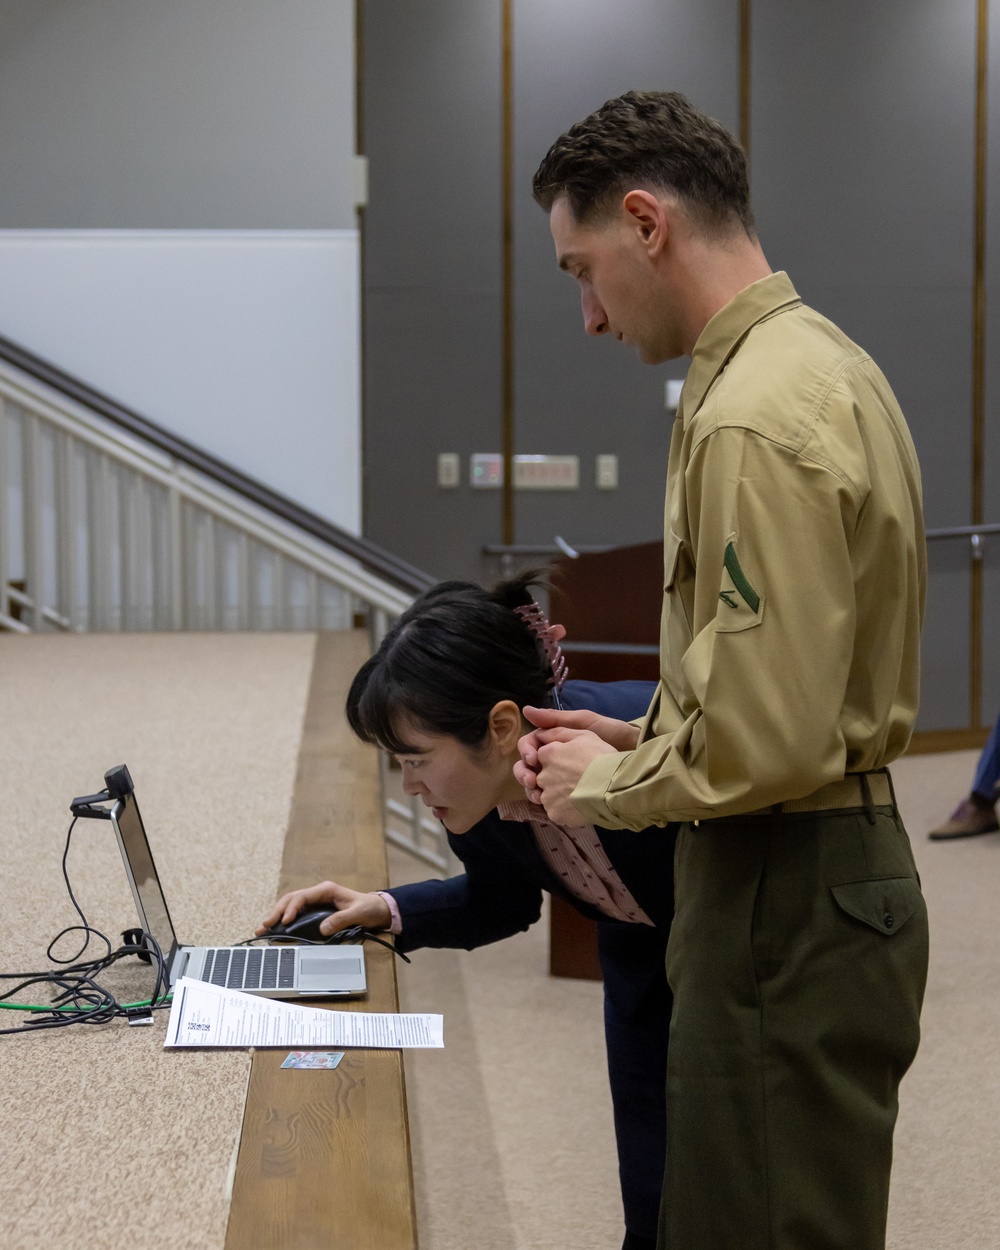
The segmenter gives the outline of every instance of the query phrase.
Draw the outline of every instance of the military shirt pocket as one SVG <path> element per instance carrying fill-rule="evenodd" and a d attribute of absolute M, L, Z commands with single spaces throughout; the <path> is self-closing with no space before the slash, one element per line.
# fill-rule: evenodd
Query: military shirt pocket
<path fill-rule="evenodd" d="M 692 626 L 685 600 L 693 584 L 693 570 L 685 554 L 684 540 L 667 528 L 664 541 L 664 589 L 660 628 L 660 653 L 663 680 L 675 698 L 682 698 L 682 690 L 678 683 L 681 661 L 692 642 Z"/>
<path fill-rule="evenodd" d="M 850 882 L 830 887 L 835 900 L 841 909 L 855 919 L 888 936 L 896 934 L 923 905 L 923 896 L 917 880 L 911 876 Z"/>
<path fill-rule="evenodd" d="M 673 589 L 676 581 L 683 540 L 671 530 L 667 528 L 664 539 L 664 591 L 668 593 Z"/>

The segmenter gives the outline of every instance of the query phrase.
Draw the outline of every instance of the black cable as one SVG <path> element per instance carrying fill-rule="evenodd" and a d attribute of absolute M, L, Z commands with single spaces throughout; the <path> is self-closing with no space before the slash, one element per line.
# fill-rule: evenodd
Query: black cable
<path fill-rule="evenodd" d="M 44 985 L 54 992 L 50 1008 L 27 1004 L 23 1009 L 33 1014 L 41 1009 L 41 1017 L 19 1026 L 0 1029 L 0 1035 L 38 1031 L 80 1024 L 104 1024 L 116 1018 L 132 1018 L 136 1008 L 119 1002 L 113 993 L 99 984 L 97 978 L 120 959 L 129 956 L 143 957 L 156 964 L 156 979 L 148 1004 L 142 1007 L 143 1013 L 162 1009 L 169 1004 L 169 976 L 163 954 L 153 935 L 142 933 L 140 942 L 127 942 L 115 950 L 107 936 L 90 925 L 74 894 L 68 874 L 67 862 L 72 836 L 78 817 L 74 816 L 69 826 L 62 861 L 62 871 L 71 902 L 81 921 L 60 931 L 47 947 L 46 957 L 59 968 L 38 972 L 0 973 L 0 980 L 15 980 L 19 983 L 0 996 L 0 1003 L 15 1009 L 21 1005 L 5 1001 L 34 985 Z M 82 932 L 85 936 L 80 950 L 72 957 L 64 960 L 53 953 L 53 947 L 70 932 Z M 81 961 L 80 957 L 87 949 L 93 939 L 98 939 L 105 944 L 105 952 L 94 959 Z M 125 935 L 140 934 L 139 929 Z"/>
<path fill-rule="evenodd" d="M 68 875 L 67 862 L 73 830 L 79 818 L 75 814 L 68 829 L 61 865 L 62 872 L 69 896 L 74 908 L 82 921 L 81 925 L 67 926 L 53 939 L 46 951 L 47 957 L 54 963 L 72 963 L 79 959 L 90 943 L 91 932 L 106 942 L 107 952 L 111 952 L 111 943 L 103 934 L 91 928 L 73 892 Z M 65 934 L 82 930 L 85 934 L 84 943 L 75 956 L 67 960 L 58 959 L 52 952 L 52 948 Z"/>
<path fill-rule="evenodd" d="M 300 945 L 323 946 L 347 943 L 354 944 L 362 944 L 368 940 L 383 946 L 408 964 L 412 962 L 407 954 L 397 949 L 395 945 L 381 937 L 378 932 L 356 925 L 337 932 L 324 939 L 317 940 L 290 934 L 273 935 L 261 934 L 233 944 L 239 946 L 250 946 L 262 941 L 273 946 L 288 945 Z"/>
<path fill-rule="evenodd" d="M 67 865 L 72 836 L 78 818 L 75 814 L 68 828 L 62 860 L 62 871 L 68 894 L 81 923 L 67 926 L 54 937 L 46 949 L 47 958 L 59 967 L 36 972 L 0 973 L 0 980 L 17 981 L 15 986 L 0 995 L 0 1004 L 17 1010 L 22 1004 L 6 1002 L 15 995 L 35 985 L 43 985 L 55 992 L 49 1008 L 29 1003 L 22 1006 L 26 1013 L 41 1012 L 41 1017 L 23 1025 L 0 1029 L 0 1035 L 33 1032 L 79 1024 L 103 1024 L 117 1018 L 132 1018 L 137 1007 L 120 1003 L 111 991 L 100 985 L 97 978 L 121 958 L 138 955 L 156 966 L 156 978 L 148 1004 L 141 1007 L 143 1013 L 164 1009 L 170 1002 L 169 972 L 161 949 L 151 934 L 136 929 L 127 931 L 125 938 L 141 932 L 141 942 L 127 942 L 116 949 L 105 934 L 90 925 L 72 889 Z M 351 926 L 321 941 L 288 935 L 284 943 L 317 946 L 371 941 L 383 946 L 408 963 L 409 957 L 376 933 L 359 926 Z M 84 933 L 83 944 L 74 956 L 64 959 L 54 954 L 54 948 L 68 933 Z M 104 953 L 91 960 L 80 960 L 94 938 L 104 943 Z M 262 941 L 279 946 L 265 934 L 247 939 L 234 945 L 249 946 Z"/>

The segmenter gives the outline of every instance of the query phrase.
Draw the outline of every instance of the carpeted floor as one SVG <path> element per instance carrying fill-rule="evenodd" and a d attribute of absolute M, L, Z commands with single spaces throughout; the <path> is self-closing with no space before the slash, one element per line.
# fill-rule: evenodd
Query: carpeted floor
<path fill-rule="evenodd" d="M 545 922 L 514 939 L 476 952 L 421 951 L 400 972 L 401 1010 L 444 1010 L 447 1046 L 443 1052 L 407 1055 L 407 1077 L 422 1250 L 617 1250 L 622 1234 L 609 1094 L 604 1073 L 600 986 L 548 978 Z M 965 752 L 903 759 L 893 768 L 901 808 L 910 830 L 930 910 L 932 951 L 921 1051 L 902 1088 L 890 1214 L 889 1250 L 997 1250 L 1000 1240 L 1000 944 L 995 922 L 1000 884 L 1000 834 L 945 844 L 927 842 L 926 834 L 969 789 L 976 754 Z M 397 883 L 426 875 L 399 852 L 390 853 L 390 870 Z"/>
<path fill-rule="evenodd" d="M 918 1057 L 902 1088 L 890 1217 L 890 1250 L 995 1250 L 1000 1244 L 1000 935 L 996 926 L 1000 893 L 1000 833 L 948 843 L 929 842 L 925 836 L 969 790 L 977 756 L 973 751 L 947 755 L 904 758 L 894 766 L 899 802 L 912 837 L 930 915 L 931 955 L 928 989 L 922 1018 L 923 1040 Z"/>
<path fill-rule="evenodd" d="M 185 941 L 239 940 L 248 935 L 274 899 L 312 664 L 314 634 L 32 635 L 0 634 L 0 859 L 4 869 L 0 930 L 0 971 L 33 970 L 46 966 L 45 947 L 61 928 L 77 922 L 60 871 L 72 797 L 101 789 L 104 770 L 123 761 L 129 765 L 177 933 Z M 0 1105 L 0 1247 L 17 1250 L 43 1245 L 53 1250 L 116 1250 L 134 1247 L 220 1250 L 226 1234 L 229 1170 L 242 1125 L 249 1052 L 163 1052 L 164 1012 L 151 1027 L 131 1028 L 120 1023 L 0 1038 L 3 1096 Z M 70 881 L 89 920 L 117 944 L 119 931 L 137 920 L 110 823 L 87 819 L 77 824 L 69 857 Z M 125 1001 L 148 997 L 151 976 L 143 966 L 130 959 L 101 978 Z M 3 1026 L 22 1024 L 22 1015 L 3 1011 Z M 68 956 L 80 946 L 71 934 L 59 951 Z"/>

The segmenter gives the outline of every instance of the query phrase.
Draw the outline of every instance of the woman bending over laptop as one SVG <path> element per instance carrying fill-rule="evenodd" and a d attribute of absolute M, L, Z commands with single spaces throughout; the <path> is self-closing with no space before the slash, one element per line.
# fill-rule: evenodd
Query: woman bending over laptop
<path fill-rule="evenodd" d="M 467 582 L 443 582 L 419 597 L 355 677 L 346 703 L 349 722 L 361 740 L 391 752 L 401 765 L 406 793 L 417 796 L 445 826 L 464 874 L 363 894 L 329 881 L 281 897 L 258 932 L 280 921 L 287 924 L 304 908 L 336 907 L 322 927 L 328 934 L 353 925 L 394 932 L 399 951 L 436 947 L 472 949 L 525 930 L 539 918 L 543 889 L 564 899 L 598 923 L 599 955 L 604 977 L 606 1041 L 626 1227 L 623 1250 L 654 1248 L 665 1154 L 665 1070 L 671 1000 L 663 966 L 673 904 L 673 829 L 649 828 L 641 832 L 555 826 L 525 796 L 512 774 L 519 736 L 531 729 L 520 713 L 525 705 L 562 707 L 623 721 L 643 715 L 654 688 L 651 682 L 563 682 L 562 627 L 549 625 L 530 595 L 530 576 L 487 590 Z"/>

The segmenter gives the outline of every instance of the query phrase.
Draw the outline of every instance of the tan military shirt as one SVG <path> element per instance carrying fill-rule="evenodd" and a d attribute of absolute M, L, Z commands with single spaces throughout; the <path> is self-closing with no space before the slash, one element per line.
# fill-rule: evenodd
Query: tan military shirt
<path fill-rule="evenodd" d="M 695 345 L 671 439 L 665 510 L 665 584 L 660 635 L 661 679 L 634 751 L 600 757 L 588 767 L 571 798 L 586 820 L 602 826 L 641 829 L 652 823 L 735 814 L 807 795 L 846 773 L 881 767 L 905 750 L 916 714 L 925 569 L 919 466 L 905 421 L 885 377 L 868 355 L 823 317 L 803 305 L 786 274 L 777 272 L 749 286 L 710 320 Z"/>

